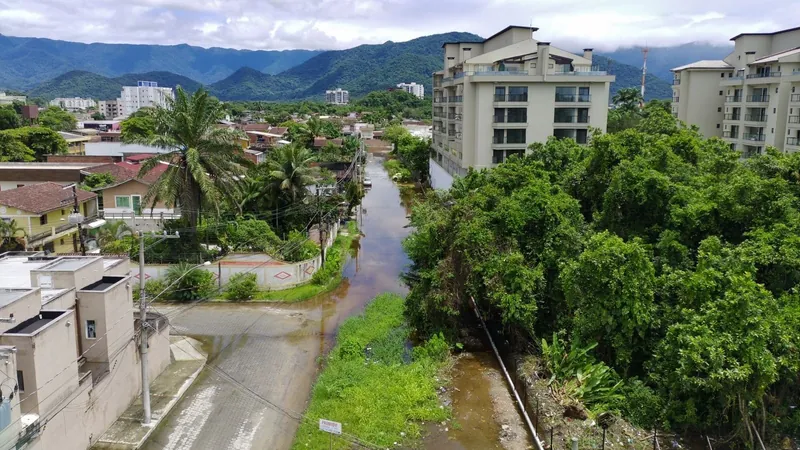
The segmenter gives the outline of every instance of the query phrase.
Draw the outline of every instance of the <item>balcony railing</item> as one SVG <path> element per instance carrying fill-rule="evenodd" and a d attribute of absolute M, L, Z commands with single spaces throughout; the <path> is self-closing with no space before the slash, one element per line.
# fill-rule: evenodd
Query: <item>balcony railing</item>
<path fill-rule="evenodd" d="M 555 72 L 554 75 L 582 76 L 603 76 L 607 75 L 607 71 L 600 70 L 598 66 L 592 66 L 591 70 L 581 71 L 573 71 Z"/>
<path fill-rule="evenodd" d="M 795 124 L 800 123 L 800 116 L 789 116 L 788 119 L 788 123 Z"/>
<path fill-rule="evenodd" d="M 732 120 L 736 121 L 741 120 L 741 114 L 734 114 L 730 113 L 728 114 L 724 114 L 724 120 Z"/>
<path fill-rule="evenodd" d="M 792 94 L 791 97 L 791 102 L 800 102 L 800 94 Z"/>
<path fill-rule="evenodd" d="M 571 94 L 558 94 L 558 92 L 555 96 L 555 101 L 558 102 L 570 103 L 581 102 L 591 102 L 591 94 L 577 94 L 579 95 Z"/>
<path fill-rule="evenodd" d="M 448 119 L 451 120 L 462 120 L 462 115 L 457 113 L 449 113 L 448 115 Z"/>
<path fill-rule="evenodd" d="M 570 116 L 554 116 L 554 123 L 589 123 L 589 117 L 581 115 L 574 115 Z"/>
<path fill-rule="evenodd" d="M 507 137 L 493 136 L 492 143 L 495 144 L 525 144 L 525 140 L 519 138 Z"/>
<path fill-rule="evenodd" d="M 527 76 L 529 72 L 525 71 L 500 71 L 491 70 L 487 71 L 483 71 L 471 72 L 470 75 L 481 76 L 505 76 L 509 75 L 514 76 Z"/>
<path fill-rule="evenodd" d="M 748 79 L 766 78 L 773 77 L 781 77 L 781 72 L 771 72 L 769 73 L 764 73 L 750 74 L 745 77 Z"/>
<path fill-rule="evenodd" d="M 724 131 L 723 134 L 723 138 L 727 138 L 738 139 L 738 131 L 734 132 L 730 131 Z"/>
<path fill-rule="evenodd" d="M 494 116 L 493 123 L 527 123 L 527 117 L 507 116 Z"/>
<path fill-rule="evenodd" d="M 495 94 L 494 99 L 495 102 L 528 102 L 528 94 Z"/>
<path fill-rule="evenodd" d="M 770 96 L 768 95 L 751 95 L 746 97 L 746 101 L 748 102 L 759 103 L 764 103 L 769 102 Z"/>
<path fill-rule="evenodd" d="M 434 103 L 445 103 L 446 101 L 446 99 L 445 98 L 437 97 L 438 98 L 434 98 Z"/>
<path fill-rule="evenodd" d="M 725 100 L 728 103 L 738 103 L 742 101 L 742 96 L 740 95 L 738 96 L 727 96 Z"/>
<path fill-rule="evenodd" d="M 796 137 L 788 137 L 786 141 L 786 144 L 792 146 L 796 146 L 800 145 L 800 143 L 798 143 L 799 139 Z"/>
<path fill-rule="evenodd" d="M 766 122 L 767 120 L 767 115 L 761 114 L 746 114 L 745 117 L 745 121 L 756 122 Z"/>
<path fill-rule="evenodd" d="M 447 98 L 447 102 L 450 103 L 461 103 L 463 100 L 463 96 L 451 96 Z"/>
<path fill-rule="evenodd" d="M 675 85 L 680 85 L 680 81 L 682 80 L 679 79 L 674 79 L 672 84 Z"/>
<path fill-rule="evenodd" d="M 742 138 L 745 140 L 760 142 L 761 142 L 765 141 L 765 135 L 763 134 L 751 133 L 745 133 Z"/>

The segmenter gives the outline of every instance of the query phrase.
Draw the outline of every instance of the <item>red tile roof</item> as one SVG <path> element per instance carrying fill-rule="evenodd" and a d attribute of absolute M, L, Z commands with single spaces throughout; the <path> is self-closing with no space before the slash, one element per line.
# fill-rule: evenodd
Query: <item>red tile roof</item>
<path fill-rule="evenodd" d="M 142 161 L 150 158 L 156 155 L 154 154 L 135 154 L 137 155 L 133 155 L 125 157 L 126 162 L 127 161 L 134 161 L 132 162 Z"/>
<path fill-rule="evenodd" d="M 11 207 L 24 211 L 39 215 L 50 211 L 64 208 L 72 205 L 72 191 L 57 183 L 51 182 L 33 184 L 10 190 L 0 192 L 0 205 Z M 81 189 L 77 189 L 78 202 L 82 202 L 97 197 L 97 194 L 85 191 Z"/>
<path fill-rule="evenodd" d="M 138 174 L 141 166 L 127 161 L 92 167 L 86 172 L 95 173 L 110 173 L 115 179 L 114 187 L 134 179 L 148 185 L 153 183 L 168 169 L 168 164 L 162 163 L 157 165 L 152 169 L 143 177 L 139 179 Z"/>
<path fill-rule="evenodd" d="M 247 124 L 243 126 L 243 131 L 262 131 L 266 132 L 270 127 L 271 125 L 267 123 L 257 123 L 255 124 Z"/>

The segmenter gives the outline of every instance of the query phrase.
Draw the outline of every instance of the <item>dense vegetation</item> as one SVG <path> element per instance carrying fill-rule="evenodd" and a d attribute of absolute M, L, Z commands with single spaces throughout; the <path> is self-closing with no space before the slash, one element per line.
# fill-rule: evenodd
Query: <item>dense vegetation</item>
<path fill-rule="evenodd" d="M 404 299 L 394 294 L 382 294 L 375 298 L 367 307 L 363 315 L 351 318 L 344 322 L 339 330 L 336 347 L 329 354 L 325 368 L 315 384 L 310 403 L 295 437 L 293 449 L 322 448 L 351 449 L 359 439 L 384 449 L 400 445 L 409 449 L 423 433 L 421 421 L 441 421 L 447 418 L 448 412 L 440 407 L 436 392 L 438 385 L 435 378 L 448 355 L 448 346 L 441 337 L 435 337 L 423 345 L 410 349 L 407 345 L 411 331 L 403 319 Z M 343 435 L 334 439 L 317 429 L 320 418 L 341 422 Z"/>
<path fill-rule="evenodd" d="M 680 126 L 664 108 L 653 108 L 635 127 L 618 133 L 595 136 L 586 148 L 565 139 L 532 145 L 532 153 L 523 159 L 513 158 L 493 170 L 472 171 L 449 191 L 432 193 L 414 209 L 411 221 L 416 230 L 404 243 L 413 264 L 409 273 L 408 318 L 424 337 L 442 331 L 453 337 L 471 314 L 467 307 L 470 296 L 518 349 L 558 335 L 564 348 L 589 349 L 586 355 L 614 370 L 604 387 L 623 382 L 606 400 L 607 405 L 640 426 L 719 435 L 752 448 L 756 429 L 769 448 L 777 448 L 783 436 L 794 436 L 800 427 L 798 376 L 800 369 L 800 225 L 800 154 L 769 153 L 743 161 L 722 139 L 704 139 L 694 130 Z M 624 401 L 613 401 L 622 392 Z"/>
<path fill-rule="evenodd" d="M 384 166 L 392 179 L 399 182 L 406 182 L 415 181 L 427 186 L 430 177 L 429 164 L 431 140 L 413 136 L 407 129 L 399 125 L 394 125 L 387 128 L 384 133 L 384 139 L 392 143 L 394 147 L 392 153 L 385 161 Z"/>
<path fill-rule="evenodd" d="M 0 131 L 0 161 L 17 162 L 45 161 L 48 154 L 62 154 L 67 152 L 68 148 L 66 141 L 56 132 L 48 128 L 42 127 L 20 127 Z"/>

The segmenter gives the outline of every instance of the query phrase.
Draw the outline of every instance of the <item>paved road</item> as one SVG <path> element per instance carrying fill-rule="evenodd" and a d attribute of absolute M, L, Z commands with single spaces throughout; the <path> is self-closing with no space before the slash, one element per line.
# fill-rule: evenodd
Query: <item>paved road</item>
<path fill-rule="evenodd" d="M 182 313 L 171 322 L 179 332 L 207 341 L 211 363 L 242 384 L 244 388 L 224 379 L 226 375 L 207 369 L 153 436 L 145 448 L 149 450 L 230 449 L 286 449 L 290 447 L 298 424 L 293 415 L 299 415 L 305 408 L 317 370 L 317 360 L 331 344 L 337 327 L 345 318 L 358 313 L 377 294 L 388 291 L 405 292 L 397 277 L 408 261 L 400 246 L 408 231 L 405 227 L 407 210 L 401 203 L 398 189 L 387 177 L 378 160 L 368 163 L 367 171 L 373 181 L 373 187 L 364 200 L 365 212 L 362 225 L 363 236 L 359 244 L 358 257 L 349 261 L 345 269 L 346 279 L 336 291 L 300 305 L 201 305 Z M 256 397 L 260 396 L 279 407 L 274 407 Z M 162 312 L 170 313 L 171 308 L 158 308 Z"/>

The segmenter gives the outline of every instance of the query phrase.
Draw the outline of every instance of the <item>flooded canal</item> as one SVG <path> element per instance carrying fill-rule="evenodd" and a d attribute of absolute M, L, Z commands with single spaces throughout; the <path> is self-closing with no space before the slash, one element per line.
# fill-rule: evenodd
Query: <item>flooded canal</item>
<path fill-rule="evenodd" d="M 402 249 L 402 241 L 410 232 L 407 223 L 409 192 L 402 192 L 388 177 L 381 164 L 383 159 L 371 157 L 365 169 L 374 184 L 363 200 L 363 214 L 358 215 L 362 238 L 356 242 L 354 256 L 348 260 L 344 269 L 345 279 L 336 290 L 300 304 L 215 304 L 198 306 L 176 315 L 171 321 L 176 330 L 204 341 L 209 355 L 209 366 L 152 436 L 144 449 L 289 449 L 317 373 L 320 359 L 334 343 L 337 329 L 346 318 L 360 313 L 373 298 L 384 291 L 405 294 L 407 290 L 398 277 L 410 261 Z M 461 419 L 467 432 L 436 436 L 437 442 L 425 447 L 441 449 L 470 449 L 501 448 L 483 444 L 497 441 L 502 429 L 493 420 L 492 401 L 487 402 L 484 390 L 503 385 L 476 383 L 468 386 L 455 381 L 465 388 L 453 399 L 456 416 L 461 417 L 461 404 L 472 411 Z M 493 370 L 491 361 L 481 356 L 476 363 L 468 363 L 459 369 L 464 382 Z M 486 440 L 476 440 L 475 435 L 483 436 Z"/>

